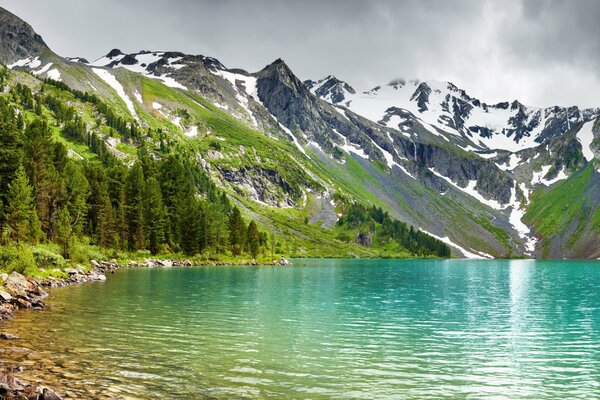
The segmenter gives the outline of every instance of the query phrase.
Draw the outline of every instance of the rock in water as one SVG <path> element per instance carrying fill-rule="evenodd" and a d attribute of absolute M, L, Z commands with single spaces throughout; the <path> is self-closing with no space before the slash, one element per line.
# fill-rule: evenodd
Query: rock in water
<path fill-rule="evenodd" d="M 57 394 L 55 392 L 48 388 L 45 388 L 44 387 L 42 396 L 43 400 L 62 400 L 62 398 Z"/>
<path fill-rule="evenodd" d="M 0 340 L 18 340 L 19 338 L 19 336 L 9 333 L 0 333 Z"/>
<path fill-rule="evenodd" d="M 11 295 L 16 296 L 26 296 L 28 292 L 32 290 L 32 284 L 22 275 L 16 272 L 12 272 L 7 278 L 5 282 L 5 286 L 7 290 Z"/>

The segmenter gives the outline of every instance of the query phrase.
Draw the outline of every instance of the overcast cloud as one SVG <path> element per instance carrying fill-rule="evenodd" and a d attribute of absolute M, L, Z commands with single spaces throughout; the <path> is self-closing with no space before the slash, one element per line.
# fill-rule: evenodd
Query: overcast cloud
<path fill-rule="evenodd" d="M 93 61 L 115 47 L 127 52 L 142 50 L 178 50 L 183 52 L 213 56 L 228 66 L 255 71 L 281 56 L 301 79 L 316 79 L 331 73 L 362 91 L 396 78 L 449 80 L 487 103 L 517 99 L 529 105 L 561 105 L 600 106 L 600 1 L 523 0 L 385 1 L 331 0 L 327 1 L 239 0 L 0 0 L 0 5 L 28 21 L 53 50 L 63 56 L 81 56 Z"/>

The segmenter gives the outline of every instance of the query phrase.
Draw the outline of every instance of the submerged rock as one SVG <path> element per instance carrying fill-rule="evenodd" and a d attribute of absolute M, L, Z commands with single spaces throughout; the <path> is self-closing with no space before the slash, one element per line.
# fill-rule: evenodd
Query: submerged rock
<path fill-rule="evenodd" d="M 42 399 L 39 400 L 62 400 L 62 398 L 49 388 L 44 388 L 43 390 Z"/>
<path fill-rule="evenodd" d="M 0 340 L 18 340 L 20 336 L 9 333 L 3 332 L 4 333 L 0 333 Z"/>

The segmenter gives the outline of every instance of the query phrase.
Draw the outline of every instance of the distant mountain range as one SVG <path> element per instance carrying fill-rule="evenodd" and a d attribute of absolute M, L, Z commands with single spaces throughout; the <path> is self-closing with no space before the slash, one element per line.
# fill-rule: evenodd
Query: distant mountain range
<path fill-rule="evenodd" d="M 399 80 L 361 91 L 331 75 L 319 80 L 301 81 L 280 58 L 255 73 L 226 67 L 214 58 L 167 51 L 142 51 L 128 55 L 116 49 L 93 62 L 80 58 L 64 58 L 54 53 L 28 24 L 3 9 L 0 13 L 0 60 L 11 69 L 29 71 L 36 77 L 61 81 L 73 89 L 90 92 L 110 102 L 138 125 L 171 131 L 171 141 L 195 150 L 195 156 L 215 182 L 234 198 L 250 199 L 246 210 L 268 223 L 285 224 L 271 211 L 284 210 L 279 215 L 302 213 L 308 222 L 329 230 L 334 229 L 344 200 L 382 207 L 395 218 L 407 222 L 451 245 L 456 256 L 499 257 L 600 258 L 600 126 L 597 122 L 600 110 L 574 107 L 529 107 L 515 100 L 491 105 L 472 97 L 450 82 Z M 124 158 L 130 157 L 121 145 L 121 138 L 104 136 L 107 146 Z M 245 129 L 230 129 L 219 113 L 232 117 Z M 270 153 L 267 140 L 290 144 Z M 223 131 L 214 133 L 215 120 L 222 121 Z M 199 110 L 215 110 L 203 117 Z M 290 234 L 305 235 L 301 230 Z"/>

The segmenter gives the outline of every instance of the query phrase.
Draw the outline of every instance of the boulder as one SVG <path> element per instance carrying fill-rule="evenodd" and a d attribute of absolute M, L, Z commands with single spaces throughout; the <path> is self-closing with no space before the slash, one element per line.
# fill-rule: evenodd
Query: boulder
<path fill-rule="evenodd" d="M 28 309 L 32 308 L 32 304 L 28 301 L 21 298 L 17 298 L 15 304 L 18 308 L 24 309 Z"/>
<path fill-rule="evenodd" d="M 63 271 L 69 275 L 75 275 L 80 274 L 80 270 L 79 269 L 71 268 L 67 268 Z"/>
<path fill-rule="evenodd" d="M 55 392 L 48 388 L 44 388 L 43 391 L 42 396 L 43 400 L 62 400 L 62 398 L 57 394 Z"/>
<path fill-rule="evenodd" d="M 90 263 L 93 267 L 98 267 L 101 265 L 97 262 L 99 261 L 93 260 L 91 260 Z"/>
<path fill-rule="evenodd" d="M 8 302 L 8 301 L 12 300 L 12 296 L 6 291 L 4 289 L 0 289 L 0 301 L 4 302 Z"/>
<path fill-rule="evenodd" d="M 43 399 L 43 390 L 42 388 L 30 385 L 26 385 L 24 389 L 23 394 L 25 395 L 28 400 L 39 400 Z"/>
<path fill-rule="evenodd" d="M 7 278 L 5 282 L 5 287 L 9 293 L 13 296 L 26 296 L 28 292 L 33 289 L 33 285 L 22 275 L 13 271 Z"/>
<path fill-rule="evenodd" d="M 3 332 L 4 333 L 0 333 L 0 340 L 18 340 L 20 336 L 9 333 Z"/>
<path fill-rule="evenodd" d="M 157 261 L 157 262 L 160 266 L 167 267 L 172 267 L 173 265 L 173 261 L 171 260 L 159 260 L 161 261 Z"/>
<path fill-rule="evenodd" d="M 106 276 L 103 274 L 98 273 L 94 272 L 92 272 L 88 274 L 88 279 L 91 281 L 104 281 L 106 280 Z"/>

